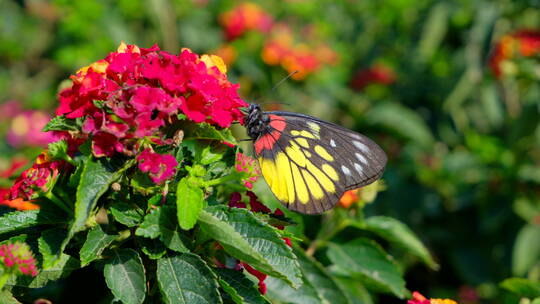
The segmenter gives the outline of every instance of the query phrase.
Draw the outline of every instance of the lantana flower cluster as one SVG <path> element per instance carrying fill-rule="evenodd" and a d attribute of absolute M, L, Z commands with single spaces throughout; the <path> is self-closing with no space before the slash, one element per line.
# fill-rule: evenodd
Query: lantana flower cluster
<path fill-rule="evenodd" d="M 35 260 L 32 252 L 29 247 L 26 243 L 18 242 L 8 243 L 0 245 L 0 259 L 1 265 L 4 269 L 4 273 L 8 274 L 36 276 L 38 274 L 38 270 L 36 266 L 36 260 Z"/>
<path fill-rule="evenodd" d="M 236 162 L 235 167 L 238 172 L 244 172 L 248 175 L 243 181 L 246 188 L 251 189 L 253 188 L 253 183 L 256 182 L 261 173 L 257 161 L 253 158 L 246 155 L 242 153 L 236 153 Z"/>
<path fill-rule="evenodd" d="M 84 118 L 82 135 L 91 137 L 94 156 L 112 156 L 115 152 L 133 156 L 139 147 L 140 139 L 146 137 L 156 144 L 171 144 L 163 139 L 163 127 L 175 121 L 178 114 L 183 113 L 189 119 L 197 123 L 205 122 L 222 127 L 229 127 L 233 121 L 240 120 L 243 116 L 239 108 L 247 105 L 238 97 L 237 86 L 230 83 L 225 75 L 226 69 L 220 58 L 216 56 L 200 56 L 184 48 L 178 56 L 160 50 L 157 46 L 146 49 L 131 45 L 122 44 L 116 52 L 112 53 L 104 59 L 82 69 L 72 78 L 74 84 L 60 93 L 60 104 L 56 115 L 64 115 L 68 118 Z"/>
<path fill-rule="evenodd" d="M 288 26 L 284 24 L 279 24 L 274 27 L 270 38 L 265 43 L 261 55 L 264 62 L 269 65 L 279 65 L 289 73 L 299 71 L 291 77 L 296 80 L 302 80 L 308 75 L 317 71 L 324 66 L 334 64 L 338 61 L 338 56 L 328 45 L 321 43 L 317 43 L 304 39 L 296 39 Z M 308 34 L 302 36 L 307 37 L 314 36 L 309 33 L 313 31 L 308 29 Z"/>
<path fill-rule="evenodd" d="M 268 33 L 272 27 L 273 23 L 273 17 L 267 13 L 257 4 L 250 2 L 246 2 L 238 5 L 230 10 L 223 13 L 219 16 L 219 20 L 224 29 L 225 35 L 228 40 L 233 40 L 244 34 L 245 32 L 254 30 L 263 33 Z"/>
<path fill-rule="evenodd" d="M 496 77 L 501 77 L 505 72 L 514 70 L 513 66 L 510 61 L 519 57 L 533 57 L 540 54 L 540 31 L 534 30 L 521 30 L 504 36 L 498 41 L 490 58 L 489 64 Z"/>
<path fill-rule="evenodd" d="M 413 297 L 412 299 L 407 301 L 407 304 L 459 304 L 455 301 L 450 299 L 428 299 L 418 292 L 414 291 L 412 295 Z"/>

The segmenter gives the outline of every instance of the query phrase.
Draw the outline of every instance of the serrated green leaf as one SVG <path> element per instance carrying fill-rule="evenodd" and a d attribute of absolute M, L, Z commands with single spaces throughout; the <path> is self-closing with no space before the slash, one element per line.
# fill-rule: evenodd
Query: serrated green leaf
<path fill-rule="evenodd" d="M 98 200 L 108 189 L 113 182 L 120 177 L 123 171 L 114 167 L 104 159 L 95 159 L 92 157 L 88 157 L 84 165 L 84 168 L 81 174 L 81 179 L 77 188 L 75 207 L 75 218 L 71 228 L 71 233 L 75 233 L 84 229 L 86 222 L 92 211 L 96 206 Z M 123 168 L 125 170 L 127 166 Z"/>
<path fill-rule="evenodd" d="M 161 231 L 160 240 L 164 243 L 166 247 L 174 251 L 183 253 L 191 251 L 185 246 L 189 241 L 179 230 L 178 228 L 171 229 L 170 226 L 160 225 Z"/>
<path fill-rule="evenodd" d="M 100 257 L 102 252 L 113 242 L 116 237 L 115 235 L 111 235 L 104 232 L 100 225 L 96 225 L 87 233 L 87 238 L 80 251 L 80 255 L 82 267 L 86 266 L 91 262 Z"/>
<path fill-rule="evenodd" d="M 38 240 L 39 251 L 43 257 L 43 269 L 48 269 L 54 266 L 56 262 L 58 262 L 63 253 L 64 248 L 63 244 L 68 235 L 68 231 L 66 229 L 58 228 L 53 228 L 55 229 L 50 229 L 43 232 Z"/>
<path fill-rule="evenodd" d="M 518 232 L 513 249 L 512 258 L 512 272 L 516 275 L 525 275 L 540 259 L 540 226 L 531 224 L 527 224 Z"/>
<path fill-rule="evenodd" d="M 55 116 L 46 124 L 42 131 L 42 132 L 57 131 L 79 131 L 80 126 L 78 125 L 77 121 L 73 119 L 69 119 L 63 116 Z"/>
<path fill-rule="evenodd" d="M 540 282 L 536 282 L 523 278 L 509 278 L 500 283 L 501 287 L 510 291 L 516 294 L 521 297 L 533 298 L 540 297 Z"/>
<path fill-rule="evenodd" d="M 163 257 L 167 252 L 165 245 L 159 240 L 157 239 L 144 239 L 144 238 L 140 240 L 142 246 L 141 249 L 150 259 L 159 259 Z"/>
<path fill-rule="evenodd" d="M 146 281 L 144 269 L 141 259 L 137 252 L 131 249 L 120 249 L 122 250 L 112 251 L 112 257 L 106 263 L 104 269 L 104 274 L 107 285 L 117 299 L 127 304 L 138 304 L 143 303 L 146 293 Z"/>
<path fill-rule="evenodd" d="M 141 210 L 136 206 L 127 203 L 121 202 L 115 202 L 109 209 L 109 210 L 116 221 L 128 227 L 134 227 L 142 222 L 144 217 Z"/>
<path fill-rule="evenodd" d="M 351 277 L 359 279 L 377 289 L 385 292 L 389 292 L 402 299 L 409 294 L 405 286 L 405 282 L 397 267 L 389 257 L 377 244 L 370 240 L 366 239 L 358 239 L 341 245 L 335 244 L 330 244 L 327 254 L 329 258 L 335 266 L 339 267 L 340 271 L 347 274 Z"/>
<path fill-rule="evenodd" d="M 350 302 L 344 295 L 344 293 L 325 268 L 312 258 L 308 257 L 302 250 L 295 248 L 294 253 L 298 258 L 304 279 L 306 281 L 313 287 L 320 297 L 320 298 L 329 303 L 336 304 L 340 303 L 345 304 L 349 304 Z"/>
<path fill-rule="evenodd" d="M 67 276 L 73 271 L 80 268 L 80 264 L 78 260 L 66 254 L 62 254 L 60 258 L 56 264 L 51 268 L 47 269 L 40 270 L 39 274 L 36 277 L 22 276 L 17 277 L 17 280 L 11 285 L 21 286 L 31 288 L 39 288 L 43 287 L 52 281 L 55 281 L 59 279 Z"/>
<path fill-rule="evenodd" d="M 137 236 L 141 236 L 153 239 L 159 237 L 160 233 L 160 225 L 159 223 L 161 215 L 162 209 L 163 207 L 160 208 L 152 209 L 144 218 L 143 222 L 140 225 L 136 230 L 135 233 Z"/>
<path fill-rule="evenodd" d="M 214 126 L 204 123 L 201 124 L 189 124 L 185 129 L 185 135 L 184 140 L 188 140 L 192 139 L 201 140 L 201 139 L 212 140 L 225 141 L 236 145 L 236 138 L 232 134 L 230 129 L 217 130 Z"/>
<path fill-rule="evenodd" d="M 267 294 L 271 301 L 272 302 L 279 301 L 277 302 L 296 304 L 331 304 L 326 301 L 320 297 L 315 288 L 309 282 L 305 281 L 303 283 L 298 289 L 294 289 L 290 286 L 283 280 L 273 277 L 267 277 L 265 281 L 267 288 Z"/>
<path fill-rule="evenodd" d="M 53 224 L 62 223 L 66 221 L 65 214 L 61 216 L 61 215 L 41 209 L 39 210 L 17 211 L 7 213 L 0 217 L 0 234 L 11 232 L 39 225 L 48 224 Z"/>
<path fill-rule="evenodd" d="M 234 302 L 238 304 L 244 303 L 249 304 L 263 304 L 268 302 L 259 292 L 252 281 L 247 278 L 242 271 L 238 271 L 224 268 L 218 268 L 214 270 L 217 274 L 219 278 L 219 282 L 221 286 L 231 297 Z"/>
<path fill-rule="evenodd" d="M 199 214 L 203 208 L 204 202 L 204 194 L 201 188 L 191 185 L 188 178 L 183 178 L 178 184 L 176 193 L 177 199 L 176 199 L 178 223 L 182 229 L 187 230 L 192 229 L 195 225 L 197 221 Z"/>
<path fill-rule="evenodd" d="M 219 242 L 229 254 L 240 260 L 246 262 L 258 270 L 267 274 L 283 279 L 296 288 L 300 286 L 302 282 L 299 264 L 291 250 L 284 242 L 274 228 L 261 221 L 248 211 L 243 209 L 233 208 L 229 208 L 223 205 L 210 207 L 202 211 L 199 217 L 199 223 L 203 231 Z"/>
<path fill-rule="evenodd" d="M 183 304 L 209 304 L 222 303 L 218 290 L 218 286 L 215 275 L 206 264 L 199 256 L 188 253 L 166 257 L 158 260 L 157 271 L 157 277 L 163 299 L 165 303 L 174 304 L 178 303 Z"/>
<path fill-rule="evenodd" d="M 0 303 L 5 304 L 21 304 L 11 293 L 11 292 L 4 290 L 5 291 L 0 291 Z"/>
<path fill-rule="evenodd" d="M 344 292 L 347 297 L 352 304 L 372 304 L 374 303 L 368 290 L 356 279 L 347 278 L 336 276 L 336 281 Z"/>
<path fill-rule="evenodd" d="M 391 217 L 379 216 L 374 216 L 368 218 L 365 222 L 363 228 L 373 232 L 385 239 L 407 250 L 411 254 L 416 256 L 432 269 L 437 270 L 439 266 L 435 261 L 427 249 L 411 230 L 403 223 Z"/>

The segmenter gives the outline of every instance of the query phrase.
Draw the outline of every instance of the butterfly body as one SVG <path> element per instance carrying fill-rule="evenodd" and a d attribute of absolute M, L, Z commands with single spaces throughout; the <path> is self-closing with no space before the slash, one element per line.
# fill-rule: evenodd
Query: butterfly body
<path fill-rule="evenodd" d="M 282 111 L 263 112 L 257 104 L 251 104 L 248 109 L 245 122 L 248 134 L 253 139 L 255 151 L 263 176 L 274 194 L 289 209 L 308 214 L 319 214 L 333 207 L 339 200 L 345 191 L 368 185 L 382 176 L 387 159 L 385 153 L 381 148 L 367 137 L 337 125 L 307 115 Z"/>

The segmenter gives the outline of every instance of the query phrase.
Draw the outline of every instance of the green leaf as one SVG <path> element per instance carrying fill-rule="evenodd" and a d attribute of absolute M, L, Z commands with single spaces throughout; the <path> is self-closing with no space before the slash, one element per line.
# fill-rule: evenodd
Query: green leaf
<path fill-rule="evenodd" d="M 509 278 L 500 283 L 501 287 L 510 291 L 516 294 L 521 297 L 534 298 L 540 297 L 540 282 L 534 282 L 530 280 L 523 278 Z"/>
<path fill-rule="evenodd" d="M 166 257 L 158 260 L 157 271 L 157 277 L 164 302 L 172 304 L 178 303 L 183 304 L 207 304 L 222 303 L 218 290 L 218 286 L 215 275 L 206 264 L 199 256 L 188 253 Z"/>
<path fill-rule="evenodd" d="M 189 252 L 189 250 L 185 244 L 189 242 L 179 230 L 178 224 L 174 210 L 171 206 L 162 206 L 151 211 L 151 213 L 147 214 L 143 222 L 135 232 L 136 235 L 153 239 L 158 238 L 170 249 L 179 252 Z"/>
<path fill-rule="evenodd" d="M 214 206 L 202 211 L 199 217 L 199 222 L 203 231 L 219 242 L 227 252 L 236 258 L 249 264 L 258 270 L 265 273 L 285 280 L 295 288 L 301 285 L 301 275 L 299 265 L 292 251 L 284 242 L 274 228 L 262 222 L 247 210 L 235 208 L 230 208 L 222 205 L 220 206 Z"/>
<path fill-rule="evenodd" d="M 304 279 L 312 286 L 321 298 L 329 303 L 342 303 L 347 304 L 351 302 L 344 295 L 343 291 L 323 266 L 313 259 L 305 255 L 303 251 L 295 248 L 294 253 L 298 258 Z"/>
<path fill-rule="evenodd" d="M 351 277 L 359 279 L 379 290 L 386 292 L 390 292 L 400 298 L 404 298 L 409 293 L 405 287 L 405 282 L 397 267 L 386 253 L 375 243 L 367 239 L 358 239 L 342 245 L 330 244 L 327 254 L 329 258 L 335 266 L 339 268 L 341 272 L 346 274 Z"/>
<path fill-rule="evenodd" d="M 47 224 L 51 224 L 62 223 L 66 221 L 65 215 L 63 218 L 57 214 L 40 209 L 41 210 L 16 211 L 7 213 L 0 217 L 0 234 L 11 232 L 39 225 Z"/>
<path fill-rule="evenodd" d="M 369 292 L 359 281 L 355 279 L 345 278 L 337 276 L 335 278 L 337 282 L 349 300 L 353 304 L 373 304 L 373 301 Z"/>
<path fill-rule="evenodd" d="M 518 233 L 516 239 L 513 249 L 512 260 L 512 270 L 514 274 L 519 276 L 524 275 L 540 260 L 540 226 L 529 224 L 523 227 Z"/>
<path fill-rule="evenodd" d="M 200 163 L 203 165 L 208 165 L 216 162 L 222 159 L 223 157 L 223 153 L 218 152 L 218 153 L 213 152 L 211 146 L 207 146 L 202 150 L 201 154 Z"/>
<path fill-rule="evenodd" d="M 182 229 L 187 230 L 192 229 L 195 225 L 197 221 L 199 215 L 203 207 L 204 203 L 204 194 L 201 188 L 194 186 L 189 183 L 189 178 L 183 178 L 178 184 L 176 193 L 177 197 L 176 201 L 177 209 L 177 215 L 179 224 Z"/>
<path fill-rule="evenodd" d="M 425 147 L 430 147 L 434 141 L 433 135 L 423 118 L 416 112 L 404 106 L 394 103 L 383 103 L 373 107 L 370 111 L 365 114 L 366 119 L 373 124 L 380 124 L 402 136 L 415 142 Z M 398 121 L 396 117 L 402 117 Z"/>
<path fill-rule="evenodd" d="M 163 257 L 167 252 L 165 245 L 159 240 L 155 239 L 146 239 L 144 238 L 140 240 L 142 245 L 141 250 L 151 259 L 159 259 Z"/>
<path fill-rule="evenodd" d="M 268 296 L 272 302 L 278 302 L 296 304 L 321 304 L 319 303 L 331 304 L 324 301 L 317 292 L 314 286 L 312 286 L 309 282 L 305 281 L 303 283 L 298 289 L 294 289 L 283 280 L 273 277 L 268 277 L 265 281 L 267 287 L 268 293 L 267 291 Z"/>
<path fill-rule="evenodd" d="M 49 155 L 51 159 L 57 160 L 64 160 L 68 161 L 72 158 L 67 154 L 68 148 L 67 142 L 65 140 L 61 140 L 48 144 L 47 154 Z"/>
<path fill-rule="evenodd" d="M 75 207 L 75 218 L 71 228 L 71 233 L 73 234 L 84 229 L 86 222 L 91 214 L 92 211 L 96 206 L 98 200 L 109 188 L 110 184 L 120 177 L 123 171 L 118 168 L 115 168 L 103 158 L 97 160 L 92 157 L 88 157 L 84 165 L 84 168 L 81 174 L 81 179 L 77 188 Z"/>
<path fill-rule="evenodd" d="M 55 117 L 51 119 L 43 129 L 42 132 L 57 131 L 79 131 L 80 126 L 78 125 L 77 121 L 73 119 L 69 119 L 63 116 L 55 116 Z"/>
<path fill-rule="evenodd" d="M 161 215 L 162 210 L 163 207 L 153 209 L 145 216 L 143 221 L 140 225 L 136 230 L 135 233 L 137 236 L 141 236 L 153 239 L 159 237 L 160 233 L 160 225 L 159 223 Z"/>
<path fill-rule="evenodd" d="M 185 131 L 185 135 L 184 140 L 188 140 L 193 139 L 199 140 L 203 139 L 210 140 L 226 141 L 233 144 L 236 144 L 236 138 L 232 134 L 230 129 L 217 130 L 214 126 L 204 123 L 200 124 L 192 124 L 186 125 Z"/>
<path fill-rule="evenodd" d="M 122 250 L 113 251 L 111 259 L 106 262 L 104 269 L 104 274 L 107 285 L 117 299 L 127 304 L 143 303 L 146 293 L 146 282 L 143 264 L 141 259 L 137 252 L 131 249 L 120 249 Z"/>
<path fill-rule="evenodd" d="M 531 303 L 532 304 L 540 304 L 540 296 L 539 298 L 535 298 Z"/>
<path fill-rule="evenodd" d="M 222 268 L 218 268 L 214 270 L 218 274 L 220 286 L 229 294 L 234 302 L 238 304 L 242 303 L 253 304 L 263 304 L 268 302 L 260 293 L 255 286 L 253 282 L 246 277 L 242 271 L 237 271 L 230 269 Z"/>
<path fill-rule="evenodd" d="M 129 205 L 128 203 L 120 202 L 115 202 L 109 209 L 109 210 L 116 221 L 128 227 L 134 227 L 139 224 L 140 224 L 143 219 L 143 215 L 141 210 L 136 206 Z"/>
<path fill-rule="evenodd" d="M 82 267 L 86 266 L 91 262 L 99 258 L 104 249 L 106 249 L 114 240 L 117 236 L 105 233 L 102 229 L 100 225 L 97 225 L 88 232 L 86 241 L 85 242 L 80 250 L 80 255 Z"/>
<path fill-rule="evenodd" d="M 13 285 L 26 287 L 31 288 L 40 288 L 46 286 L 49 282 L 58 280 L 58 279 L 66 277 L 73 271 L 80 268 L 80 264 L 78 260 L 66 254 L 62 254 L 59 260 L 54 266 L 47 269 L 40 270 L 39 274 L 36 277 L 22 276 L 17 277 L 17 281 Z"/>
<path fill-rule="evenodd" d="M 7 304 L 21 304 L 11 293 L 11 292 L 4 290 L 5 291 L 0 291 L 0 303 Z"/>
<path fill-rule="evenodd" d="M 60 228 L 55 228 L 44 231 L 38 241 L 39 250 L 43 257 L 43 269 L 48 269 L 54 266 L 55 264 L 62 256 L 64 247 L 62 245 L 66 238 L 67 238 L 68 232 L 66 229 Z"/>
<path fill-rule="evenodd" d="M 411 230 L 403 223 L 391 217 L 379 216 L 374 216 L 369 218 L 365 222 L 365 226 L 362 226 L 361 228 L 374 232 L 383 238 L 407 250 L 411 254 L 416 256 L 422 260 L 427 265 L 434 270 L 437 270 L 439 266 L 435 261 L 427 249 Z"/>

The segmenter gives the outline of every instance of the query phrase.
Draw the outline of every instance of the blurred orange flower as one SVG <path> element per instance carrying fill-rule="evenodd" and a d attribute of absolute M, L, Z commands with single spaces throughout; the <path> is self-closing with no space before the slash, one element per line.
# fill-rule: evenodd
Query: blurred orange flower
<path fill-rule="evenodd" d="M 428 299 L 423 296 L 423 295 L 416 291 L 412 294 L 413 298 L 410 300 L 408 300 L 407 304 L 459 304 L 455 301 L 450 299 Z"/>
<path fill-rule="evenodd" d="M 530 57 L 540 53 L 540 31 L 534 30 L 520 30 L 514 33 L 506 35 L 501 38 L 494 47 L 494 51 L 489 61 L 489 64 L 496 77 L 500 77 L 503 74 L 502 63 L 508 60 L 519 56 Z"/>
<path fill-rule="evenodd" d="M 362 202 L 365 203 L 369 203 L 373 202 L 376 198 L 378 193 L 379 192 L 385 189 L 384 183 L 380 180 L 364 187 L 347 191 L 343 195 L 339 201 L 338 206 L 344 208 L 350 208 L 353 204 Z"/>
<path fill-rule="evenodd" d="M 220 15 L 219 20 L 224 29 L 227 40 L 233 40 L 244 34 L 246 31 L 255 30 L 264 33 L 270 32 L 273 22 L 273 18 L 268 14 L 257 4 L 249 2 L 245 2 Z"/>

